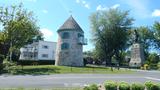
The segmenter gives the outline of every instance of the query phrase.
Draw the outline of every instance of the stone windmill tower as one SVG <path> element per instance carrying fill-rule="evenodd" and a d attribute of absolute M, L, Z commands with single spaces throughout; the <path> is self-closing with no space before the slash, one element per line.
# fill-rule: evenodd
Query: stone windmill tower
<path fill-rule="evenodd" d="M 86 45 L 87 43 L 87 39 L 84 38 L 84 33 L 80 26 L 78 24 L 71 15 L 65 22 L 58 30 L 57 33 L 58 31 L 58 39 L 56 53 L 56 60 L 55 65 L 66 66 L 84 66 L 83 61 L 83 45 Z"/>

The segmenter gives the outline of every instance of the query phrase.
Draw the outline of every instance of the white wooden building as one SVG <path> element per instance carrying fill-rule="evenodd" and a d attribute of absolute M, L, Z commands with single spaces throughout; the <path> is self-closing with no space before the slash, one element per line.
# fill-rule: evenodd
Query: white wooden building
<path fill-rule="evenodd" d="M 20 49 L 21 55 L 20 53 L 20 58 L 18 59 L 23 60 L 55 60 L 56 46 L 56 42 L 42 41 L 38 41 L 40 42 L 35 42 L 31 44 L 26 45 Z"/>

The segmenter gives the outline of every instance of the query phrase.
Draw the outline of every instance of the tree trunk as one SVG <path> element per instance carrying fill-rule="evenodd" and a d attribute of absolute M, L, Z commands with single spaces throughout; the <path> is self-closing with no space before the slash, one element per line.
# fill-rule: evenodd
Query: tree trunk
<path fill-rule="evenodd" d="M 12 54 L 12 48 L 10 51 L 10 55 L 9 60 L 12 61 L 12 56 L 13 52 Z M 10 47 L 11 49 L 12 47 L 12 42 L 11 40 Z"/>

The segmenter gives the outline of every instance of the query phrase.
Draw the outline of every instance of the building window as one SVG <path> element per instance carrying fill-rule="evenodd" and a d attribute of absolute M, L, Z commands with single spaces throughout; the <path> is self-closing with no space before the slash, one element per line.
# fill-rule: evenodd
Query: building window
<path fill-rule="evenodd" d="M 47 45 L 43 45 L 42 48 L 47 49 L 48 49 L 48 46 Z"/>
<path fill-rule="evenodd" d="M 69 44 L 68 43 L 64 43 L 61 45 L 61 49 L 64 50 L 69 49 Z"/>
<path fill-rule="evenodd" d="M 48 58 L 48 54 L 42 54 L 43 59 L 44 58 Z"/>
<path fill-rule="evenodd" d="M 80 37 L 84 37 L 84 35 L 80 33 L 78 33 L 78 39 Z"/>
<path fill-rule="evenodd" d="M 21 53 L 23 54 L 23 57 L 27 57 L 28 55 L 28 53 L 26 52 Z"/>
<path fill-rule="evenodd" d="M 64 32 L 62 35 L 62 39 L 68 39 L 69 37 L 69 32 Z"/>

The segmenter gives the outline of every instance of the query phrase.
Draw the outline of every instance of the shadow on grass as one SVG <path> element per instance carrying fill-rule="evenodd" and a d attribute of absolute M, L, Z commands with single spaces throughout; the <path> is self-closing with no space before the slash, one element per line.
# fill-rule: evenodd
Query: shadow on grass
<path fill-rule="evenodd" d="M 86 68 L 90 68 L 103 69 L 109 69 L 109 67 L 101 66 L 89 65 L 84 67 Z"/>
<path fill-rule="evenodd" d="M 31 68 L 19 69 L 13 74 L 18 75 L 47 75 L 55 73 L 61 73 L 59 71 L 60 69 L 55 67 L 53 68 Z"/>

